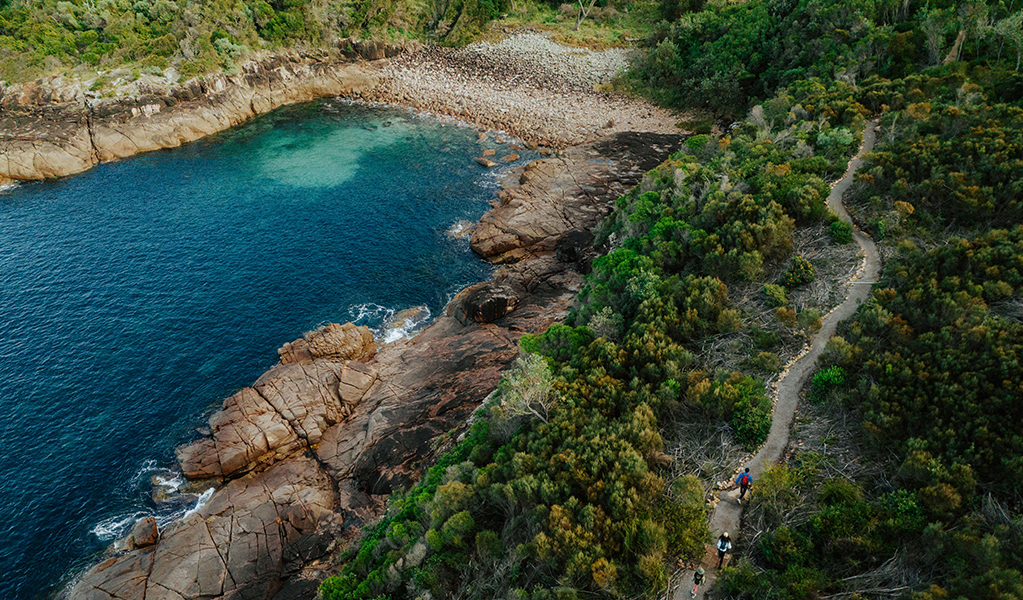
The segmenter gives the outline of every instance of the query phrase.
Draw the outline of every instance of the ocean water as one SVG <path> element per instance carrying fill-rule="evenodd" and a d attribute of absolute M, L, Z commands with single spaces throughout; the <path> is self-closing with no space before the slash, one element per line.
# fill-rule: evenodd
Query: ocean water
<path fill-rule="evenodd" d="M 0 566 L 0 599 L 48 598 L 142 516 L 155 515 L 164 524 L 201 504 L 208 495 L 201 488 L 183 494 L 183 480 L 174 472 L 173 447 L 191 440 L 221 399 L 250 383 L 276 362 L 277 347 L 322 324 L 357 319 L 391 340 L 408 331 L 384 331 L 384 321 L 397 310 L 424 305 L 435 316 L 457 290 L 487 277 L 490 268 L 449 232 L 458 222 L 478 220 L 496 188 L 495 177 L 471 161 L 481 151 L 473 130 L 396 109 L 327 101 L 286 108 L 201 142 L 108 164 L 64 180 L 20 185 L 0 193 Z M 153 499 L 154 490 L 166 493 L 159 503 Z"/>

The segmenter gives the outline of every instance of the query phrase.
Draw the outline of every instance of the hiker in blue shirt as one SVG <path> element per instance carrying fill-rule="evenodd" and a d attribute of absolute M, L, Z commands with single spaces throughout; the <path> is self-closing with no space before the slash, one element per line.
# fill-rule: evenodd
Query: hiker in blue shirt
<path fill-rule="evenodd" d="M 747 466 L 744 471 L 738 475 L 735 482 L 740 488 L 740 493 L 738 499 L 738 503 L 741 503 L 752 482 L 752 477 L 750 474 L 750 470 Z"/>

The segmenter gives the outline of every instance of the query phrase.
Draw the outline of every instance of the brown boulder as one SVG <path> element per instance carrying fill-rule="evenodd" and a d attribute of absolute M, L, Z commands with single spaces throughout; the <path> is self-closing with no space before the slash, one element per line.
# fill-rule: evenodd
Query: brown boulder
<path fill-rule="evenodd" d="M 475 159 L 478 164 L 486 168 L 491 168 L 497 166 L 497 163 L 485 158 L 480 157 Z"/>
<path fill-rule="evenodd" d="M 154 545 L 159 541 L 159 532 L 155 518 L 151 517 L 147 517 L 137 522 L 133 527 L 130 534 L 132 545 L 136 548 L 142 548 Z"/>
<path fill-rule="evenodd" d="M 516 282 L 492 280 L 469 287 L 464 290 L 454 299 L 451 305 L 452 315 L 459 319 L 463 324 L 467 324 L 470 320 L 477 323 L 490 323 L 514 311 L 520 301 L 526 294 L 526 290 Z"/>
<path fill-rule="evenodd" d="M 303 338 L 285 344 L 277 351 L 282 364 L 286 364 L 314 359 L 323 359 L 338 362 L 353 360 L 364 362 L 372 358 L 378 348 L 368 327 L 355 325 L 351 323 L 339 324 L 331 323 L 308 334 Z"/>
<path fill-rule="evenodd" d="M 231 478 L 291 456 L 301 449 L 318 443 L 324 432 L 331 426 L 347 418 L 376 379 L 376 372 L 363 363 L 349 360 L 345 365 L 325 360 L 312 360 L 304 362 L 279 365 L 265 374 L 251 387 L 245 388 L 225 401 L 222 409 L 210 418 L 211 437 L 177 449 L 177 456 L 185 475 L 190 478 Z"/>

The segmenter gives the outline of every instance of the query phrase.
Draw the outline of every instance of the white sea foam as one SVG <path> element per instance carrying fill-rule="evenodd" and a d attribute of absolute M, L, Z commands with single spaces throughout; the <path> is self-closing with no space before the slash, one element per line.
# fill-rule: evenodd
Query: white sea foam
<path fill-rule="evenodd" d="M 14 189 L 18 187 L 18 183 L 13 182 L 1 185 L 0 186 L 0 193 L 4 193 Z"/>
<path fill-rule="evenodd" d="M 127 533 L 131 526 L 141 519 L 148 515 L 143 512 L 135 512 L 128 515 L 118 515 L 104 520 L 97 524 L 90 532 L 102 541 L 108 541 L 122 537 Z"/>
<path fill-rule="evenodd" d="M 474 223 L 468 220 L 460 220 L 450 226 L 446 231 L 447 236 L 454 239 L 468 239 L 474 231 L 475 227 Z"/>
<path fill-rule="evenodd" d="M 181 472 L 159 466 L 155 460 L 145 460 L 132 478 L 133 486 L 142 486 L 147 484 L 156 488 L 164 488 L 164 500 L 158 501 L 154 509 L 135 511 L 112 516 L 102 520 L 89 531 L 101 541 L 106 542 L 120 539 L 127 535 L 133 525 L 143 518 L 154 517 L 158 527 L 162 530 L 167 526 L 194 513 L 204 507 L 214 493 L 214 488 L 207 489 L 200 494 L 181 491 L 187 483 Z"/>
<path fill-rule="evenodd" d="M 357 325 L 363 325 L 368 327 L 377 337 L 383 334 L 383 324 L 394 318 L 395 309 L 386 307 L 375 303 L 365 303 L 352 306 L 348 310 L 351 322 Z"/>
<path fill-rule="evenodd" d="M 186 518 L 202 509 L 212 496 L 215 490 L 214 488 L 209 488 L 200 494 L 194 506 L 190 509 L 185 511 L 181 518 Z"/>
<path fill-rule="evenodd" d="M 182 474 L 168 470 L 164 470 L 164 472 L 155 474 L 152 477 L 152 481 L 154 485 L 165 488 L 170 492 L 176 492 L 185 484 L 185 480 Z"/>
<path fill-rule="evenodd" d="M 409 314 L 403 318 L 393 319 L 385 324 L 384 334 L 383 335 L 384 343 L 391 343 L 404 338 L 411 338 L 430 322 L 431 318 L 431 311 L 425 304 L 417 307 Z"/>
<path fill-rule="evenodd" d="M 350 321 L 358 325 L 367 326 L 377 339 L 383 343 L 390 343 L 405 338 L 411 338 L 432 321 L 432 314 L 428 306 L 422 305 L 401 311 L 373 303 L 366 303 L 353 306 L 349 308 Z M 410 314 L 402 315 L 407 310 Z"/>
<path fill-rule="evenodd" d="M 152 459 L 148 459 L 143 462 L 132 478 L 132 482 L 140 482 L 149 478 L 153 472 L 162 470 L 158 465 L 156 461 Z"/>

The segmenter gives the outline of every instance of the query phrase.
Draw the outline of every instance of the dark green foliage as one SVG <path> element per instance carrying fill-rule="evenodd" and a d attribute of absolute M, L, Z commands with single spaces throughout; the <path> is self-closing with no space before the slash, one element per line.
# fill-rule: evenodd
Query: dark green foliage
<path fill-rule="evenodd" d="M 798 1 L 761 1 L 713 4 L 704 12 L 676 21 L 640 66 L 639 73 L 668 103 L 703 106 L 740 112 L 747 107 L 748 98 L 769 98 L 778 88 L 809 77 L 822 76 L 830 81 L 836 71 L 847 68 L 843 58 L 857 47 L 876 53 L 884 46 L 875 42 L 874 32 L 856 25 L 864 18 L 874 22 L 884 22 L 883 2 L 836 1 L 826 3 L 802 0 Z"/>
<path fill-rule="evenodd" d="M 751 378 L 746 378 L 745 385 L 739 387 L 741 395 L 735 402 L 733 416 L 731 421 L 737 440 L 751 451 L 759 447 L 767 438 L 770 429 L 773 406 L 770 399 L 766 395 L 762 387 Z"/>
<path fill-rule="evenodd" d="M 142 2 L 131 0 L 44 0 L 0 4 L 0 77 L 10 81 L 24 81 L 43 73 L 65 70 L 83 64 L 112 68 L 125 64 L 164 68 L 173 62 L 186 77 L 218 69 L 233 71 L 240 56 L 262 48 L 279 48 L 299 44 L 321 46 L 328 41 L 346 37 L 401 36 L 435 40 L 450 45 L 467 43 L 508 6 L 507 0 L 456 0 L 445 3 L 402 3 L 385 0 L 149 0 Z M 230 52 L 219 40 L 225 40 L 240 51 Z"/>
<path fill-rule="evenodd" d="M 832 222 L 829 228 L 833 241 L 837 244 L 848 244 L 853 241 L 852 228 L 850 224 L 841 220 L 837 220 Z"/>
<path fill-rule="evenodd" d="M 782 281 L 785 286 L 789 288 L 793 288 L 813 282 L 816 276 L 815 268 L 808 260 L 801 256 L 797 256 L 792 259 L 790 266 L 783 276 Z"/>
<path fill-rule="evenodd" d="M 785 288 L 781 286 L 772 284 L 765 284 L 762 289 L 767 302 L 768 306 L 774 308 L 785 306 L 788 302 Z"/>
<path fill-rule="evenodd" d="M 872 156 L 871 167 L 864 172 L 863 180 L 870 184 L 859 191 L 856 200 L 876 222 L 884 219 L 889 223 L 901 222 L 904 227 L 915 225 L 924 227 L 975 226 L 988 222 L 1008 223 L 1023 220 L 1023 108 L 1000 104 L 961 107 L 924 102 L 910 105 L 899 120 L 890 124 L 898 131 L 897 141 L 877 150 Z"/>
<path fill-rule="evenodd" d="M 661 18 L 667 21 L 674 21 L 686 13 L 698 12 L 703 10 L 706 0 L 660 0 L 659 5 L 660 14 Z"/>
<path fill-rule="evenodd" d="M 654 96 L 680 106 L 707 106 L 719 113 L 749 115 L 731 142 L 747 128 L 760 140 L 791 141 L 792 123 L 824 119 L 826 124 L 808 129 L 799 158 L 764 163 L 741 179 L 772 198 L 799 225 L 823 218 L 816 198 L 827 190 L 811 179 L 788 183 L 790 173 L 830 179 L 858 143 L 859 124 L 872 113 L 883 117 L 876 150 L 868 156 L 846 201 L 856 222 L 883 245 L 888 260 L 877 292 L 826 346 L 822 369 L 814 378 L 810 396 L 844 401 L 852 420 L 863 425 L 879 479 L 807 478 L 808 466 L 829 459 L 815 455 L 796 456 L 789 467 L 764 473 L 754 491 L 755 508 L 771 526 L 748 558 L 725 572 L 718 585 L 726 597 L 802 598 L 867 596 L 878 592 L 855 587 L 876 574 L 883 561 L 899 556 L 908 572 L 925 574 L 916 599 L 1023 597 L 1019 501 L 1023 476 L 1021 357 L 1023 353 L 1023 312 L 1020 307 L 1023 243 L 1023 76 L 1019 71 L 1019 7 L 1005 2 L 855 2 L 851 0 L 751 0 L 713 4 L 697 15 L 681 16 L 662 30 L 655 47 L 632 73 Z M 764 294 L 784 327 L 807 326 L 814 315 L 786 307 L 782 296 L 765 285 Z M 813 281 L 812 265 L 796 263 L 781 279 L 788 288 Z M 724 282 L 750 276 L 733 264 L 704 260 Z M 835 244 L 852 242 L 852 227 L 833 217 L 828 227 Z M 751 330 L 755 350 L 769 350 L 774 341 L 770 332 Z M 801 516 L 783 527 L 787 514 Z M 688 152 L 703 157 L 703 146 Z"/>
<path fill-rule="evenodd" d="M 1014 374 L 1023 358 L 1023 328 L 1018 321 L 1007 320 L 992 314 L 989 306 L 1011 298 L 1023 281 L 1023 226 L 1011 230 L 995 230 L 975 240 L 951 239 L 949 244 L 926 253 L 909 247 L 887 265 L 883 285 L 894 286 L 877 292 L 873 301 L 863 307 L 848 328 L 850 344 L 870 348 L 870 355 L 861 370 L 875 380 L 874 386 L 858 388 L 856 399 L 864 405 L 865 425 L 882 445 L 893 445 L 905 453 L 911 447 L 932 452 L 947 464 L 969 464 L 984 483 L 1018 494 L 1023 473 L 1023 445 L 1016 425 L 1023 417 L 1023 390 Z"/>
<path fill-rule="evenodd" d="M 780 357 L 776 354 L 771 352 L 759 352 L 752 361 L 752 365 L 758 370 L 767 373 L 775 373 L 781 370 L 782 364 Z"/>
<path fill-rule="evenodd" d="M 655 46 L 640 63 L 634 74 L 654 95 L 673 105 L 700 106 L 741 115 L 752 101 L 767 99 L 781 89 L 810 79 L 856 83 L 875 77 L 894 79 L 912 75 L 921 67 L 941 63 L 961 28 L 969 34 L 959 52 L 962 59 L 977 60 L 984 57 L 999 57 L 1007 67 L 1015 63 L 1016 52 L 1004 52 L 1007 38 L 992 34 L 1000 26 L 1010 32 L 1011 5 L 1003 2 L 970 3 L 961 10 L 932 3 L 909 4 L 886 0 L 757 0 L 745 2 L 711 3 L 703 12 L 679 17 L 653 41 Z M 976 23 L 986 21 L 997 24 L 991 29 L 978 28 Z"/>

